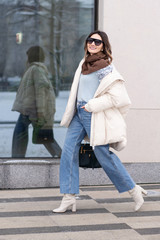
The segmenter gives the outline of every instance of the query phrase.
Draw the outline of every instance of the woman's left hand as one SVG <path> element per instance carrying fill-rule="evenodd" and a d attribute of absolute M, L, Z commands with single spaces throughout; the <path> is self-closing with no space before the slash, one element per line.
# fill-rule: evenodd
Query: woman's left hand
<path fill-rule="evenodd" d="M 84 109 L 87 113 L 88 112 L 85 107 L 85 105 L 80 108 Z"/>

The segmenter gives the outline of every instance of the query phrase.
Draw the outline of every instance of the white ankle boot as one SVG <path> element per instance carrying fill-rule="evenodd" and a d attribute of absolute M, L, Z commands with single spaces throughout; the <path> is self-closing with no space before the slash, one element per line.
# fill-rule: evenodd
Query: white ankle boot
<path fill-rule="evenodd" d="M 76 203 L 75 194 L 64 194 L 64 196 L 62 200 L 59 208 L 53 210 L 53 212 L 57 213 L 61 213 L 66 212 L 66 210 L 70 207 L 72 207 L 72 212 L 76 212 Z"/>
<path fill-rule="evenodd" d="M 144 200 L 142 194 L 147 195 L 147 191 L 143 189 L 143 188 L 138 185 L 134 185 L 136 186 L 131 190 L 129 190 L 129 193 L 132 197 L 135 203 L 135 207 L 134 210 L 137 211 L 140 209 L 144 202 Z"/>

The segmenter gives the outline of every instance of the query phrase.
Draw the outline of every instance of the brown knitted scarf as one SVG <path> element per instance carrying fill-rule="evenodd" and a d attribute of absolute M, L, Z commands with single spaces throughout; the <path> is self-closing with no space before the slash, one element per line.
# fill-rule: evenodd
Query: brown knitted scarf
<path fill-rule="evenodd" d="M 82 66 L 82 74 L 86 75 L 101 69 L 107 67 L 109 64 L 108 60 L 106 59 L 106 55 L 104 53 L 100 52 L 99 53 L 91 55 L 88 55 L 85 60 L 85 61 Z"/>

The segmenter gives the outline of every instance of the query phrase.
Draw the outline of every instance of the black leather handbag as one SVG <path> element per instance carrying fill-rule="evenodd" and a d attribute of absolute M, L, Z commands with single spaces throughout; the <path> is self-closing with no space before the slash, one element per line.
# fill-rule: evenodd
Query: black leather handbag
<path fill-rule="evenodd" d="M 50 142 L 53 142 L 54 141 L 53 130 L 54 129 L 44 129 L 37 127 L 33 127 L 32 142 L 32 143 L 37 144 L 42 144 Z"/>
<path fill-rule="evenodd" d="M 97 168 L 101 168 L 101 166 L 98 161 L 91 146 L 87 143 L 88 144 L 81 144 L 81 146 L 79 152 L 79 167 L 84 168 L 93 168 L 91 169 Z"/>

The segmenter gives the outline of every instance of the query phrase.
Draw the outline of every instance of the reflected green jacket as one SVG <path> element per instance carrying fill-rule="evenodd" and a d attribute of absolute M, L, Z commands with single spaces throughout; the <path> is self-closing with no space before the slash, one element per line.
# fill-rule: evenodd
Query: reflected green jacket
<path fill-rule="evenodd" d="M 46 124 L 42 127 L 45 128 L 51 128 L 53 125 L 55 109 L 55 95 L 51 82 L 48 77 L 48 71 L 46 67 L 43 63 L 37 62 L 32 62 L 34 63 L 30 64 L 23 77 L 20 83 L 20 85 L 18 89 L 15 101 L 12 108 L 12 111 L 16 111 L 19 112 L 24 115 L 28 115 L 30 120 L 33 122 L 36 122 L 40 115 L 40 118 L 44 118 Z"/>

